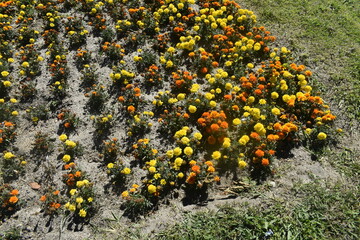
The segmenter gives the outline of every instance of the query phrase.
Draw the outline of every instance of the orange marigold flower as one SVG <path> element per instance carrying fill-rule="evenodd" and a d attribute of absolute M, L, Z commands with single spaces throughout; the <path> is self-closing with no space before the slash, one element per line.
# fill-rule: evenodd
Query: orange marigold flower
<path fill-rule="evenodd" d="M 261 163 L 262 163 L 263 166 L 268 166 L 269 164 L 269 159 L 265 158 L 263 158 Z"/>
<path fill-rule="evenodd" d="M 221 122 L 220 127 L 224 129 L 227 129 L 228 127 L 228 123 L 226 121 L 222 121 L 224 122 Z"/>
<path fill-rule="evenodd" d="M 46 200 L 46 196 L 44 195 L 43 194 L 40 198 L 40 201 L 44 202 Z"/>
<path fill-rule="evenodd" d="M 270 150 L 267 152 L 271 155 L 274 155 L 276 151 L 274 150 Z"/>
<path fill-rule="evenodd" d="M 13 204 L 14 204 L 18 202 L 18 198 L 16 196 L 12 196 L 9 198 L 9 202 Z"/>
<path fill-rule="evenodd" d="M 192 166 L 191 170 L 196 173 L 199 174 L 200 172 L 200 166 L 196 165 Z"/>
<path fill-rule="evenodd" d="M 258 140 L 260 140 L 260 135 L 258 133 L 254 132 L 253 131 L 250 135 L 251 138 Z"/>
<path fill-rule="evenodd" d="M 280 123 L 275 123 L 273 126 L 274 129 L 277 130 L 281 130 L 282 126 Z"/>
<path fill-rule="evenodd" d="M 264 151 L 263 151 L 259 149 L 258 148 L 255 152 L 255 155 L 258 157 L 263 157 L 264 155 Z"/>
<path fill-rule="evenodd" d="M 218 131 L 220 127 L 219 126 L 218 124 L 214 123 L 213 125 L 212 123 L 210 127 L 213 132 L 214 132 Z"/>
<path fill-rule="evenodd" d="M 207 172 L 215 172 L 215 168 L 213 166 L 209 166 L 207 170 Z"/>
<path fill-rule="evenodd" d="M 199 118 L 197 121 L 198 124 L 202 126 L 206 126 L 206 120 L 203 118 Z"/>
<path fill-rule="evenodd" d="M 19 194 L 19 191 L 17 189 L 13 189 L 10 193 L 10 195 L 13 195 L 14 196 Z"/>
<path fill-rule="evenodd" d="M 131 113 L 135 112 L 135 107 L 131 105 L 129 106 L 128 106 L 127 110 L 130 114 Z"/>

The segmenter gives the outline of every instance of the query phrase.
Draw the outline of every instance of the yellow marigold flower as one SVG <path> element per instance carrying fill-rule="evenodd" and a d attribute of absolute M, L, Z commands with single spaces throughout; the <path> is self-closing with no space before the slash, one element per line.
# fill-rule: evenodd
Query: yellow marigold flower
<path fill-rule="evenodd" d="M 217 103 L 214 101 L 210 101 L 209 104 L 211 108 L 212 106 L 212 108 L 216 107 Z"/>
<path fill-rule="evenodd" d="M 195 132 L 197 133 L 193 133 L 195 134 L 193 135 L 195 139 L 200 140 L 202 139 L 202 134 L 199 132 Z"/>
<path fill-rule="evenodd" d="M 286 94 L 282 96 L 282 100 L 285 102 L 287 102 L 291 100 L 291 97 L 287 94 Z"/>
<path fill-rule="evenodd" d="M 2 71 L 1 74 L 3 77 L 7 77 L 9 74 L 9 72 L 7 71 Z"/>
<path fill-rule="evenodd" d="M 248 63 L 247 66 L 247 67 L 251 69 L 255 67 L 254 66 L 252 63 Z"/>
<path fill-rule="evenodd" d="M 156 160 L 150 160 L 149 162 L 149 166 L 156 166 L 157 162 Z"/>
<path fill-rule="evenodd" d="M 25 67 L 26 68 L 30 66 L 30 64 L 29 63 L 25 61 L 25 62 L 22 63 L 22 67 Z"/>
<path fill-rule="evenodd" d="M 76 209 L 76 206 L 74 204 L 70 204 L 68 208 L 70 212 L 71 210 L 73 213 Z"/>
<path fill-rule="evenodd" d="M 191 160 L 189 163 L 190 166 L 192 166 L 198 163 L 194 160 Z"/>
<path fill-rule="evenodd" d="M 180 167 L 182 165 L 183 161 L 183 159 L 179 157 L 175 159 L 174 163 L 176 167 Z"/>
<path fill-rule="evenodd" d="M 272 108 L 271 113 L 272 111 L 272 114 L 276 115 L 280 115 L 281 113 L 279 109 L 277 108 Z"/>
<path fill-rule="evenodd" d="M 76 199 L 76 203 L 80 203 L 80 204 L 84 202 L 82 201 L 84 201 L 82 197 L 77 197 Z"/>
<path fill-rule="evenodd" d="M 86 200 L 90 203 L 93 202 L 93 198 L 91 197 L 90 197 Z"/>
<path fill-rule="evenodd" d="M 200 86 L 199 84 L 193 84 L 191 87 L 190 91 L 193 93 L 197 92 L 199 90 Z"/>
<path fill-rule="evenodd" d="M 160 182 L 161 185 L 165 185 L 166 184 L 166 180 L 165 179 L 161 179 Z"/>
<path fill-rule="evenodd" d="M 185 176 L 184 175 L 181 171 L 180 173 L 178 173 L 177 177 L 181 179 Z"/>
<path fill-rule="evenodd" d="M 155 173 L 156 172 L 156 168 L 154 167 L 149 167 L 148 170 L 150 173 Z"/>
<path fill-rule="evenodd" d="M 280 95 L 276 92 L 272 92 L 271 95 L 272 100 L 273 99 L 277 99 L 279 96 Z"/>
<path fill-rule="evenodd" d="M 69 192 L 71 196 L 75 195 L 77 192 L 77 190 L 75 189 L 71 189 Z"/>
<path fill-rule="evenodd" d="M 175 156 L 179 156 L 182 152 L 182 149 L 180 147 L 176 147 L 173 151 Z"/>
<path fill-rule="evenodd" d="M 0 103 L 4 103 L 6 101 L 4 99 L 0 99 Z"/>
<path fill-rule="evenodd" d="M 298 80 L 301 81 L 305 80 L 306 79 L 304 75 L 302 74 L 298 74 L 300 75 L 297 75 Z"/>
<path fill-rule="evenodd" d="M 248 98 L 248 102 L 251 103 L 253 103 L 255 101 L 255 97 L 251 96 Z"/>
<path fill-rule="evenodd" d="M 10 159 L 16 156 L 14 154 L 10 152 L 6 152 L 3 157 L 6 159 Z"/>
<path fill-rule="evenodd" d="M 234 118 L 236 119 L 233 119 L 232 123 L 234 123 L 232 124 L 236 126 L 240 124 L 241 124 L 241 120 L 239 118 Z"/>
<path fill-rule="evenodd" d="M 320 132 L 317 136 L 318 139 L 320 140 L 324 140 L 328 137 L 327 136 L 324 132 Z"/>
<path fill-rule="evenodd" d="M 68 140 L 66 139 L 68 138 L 66 134 L 61 134 L 59 137 L 60 141 L 64 142 L 64 141 Z"/>
<path fill-rule="evenodd" d="M 124 168 L 121 172 L 126 175 L 127 175 L 131 173 L 131 169 L 129 168 Z"/>
<path fill-rule="evenodd" d="M 3 81 L 3 85 L 6 87 L 10 87 L 11 86 L 11 82 L 9 81 Z"/>
<path fill-rule="evenodd" d="M 166 153 L 166 154 L 168 158 L 172 158 L 174 155 L 174 151 L 172 150 L 168 150 Z"/>
<path fill-rule="evenodd" d="M 259 102 L 259 104 L 263 105 L 267 103 L 268 102 L 264 99 L 260 99 Z"/>
<path fill-rule="evenodd" d="M 222 147 L 227 148 L 229 148 L 231 146 L 231 142 L 229 138 L 225 138 L 223 143 Z"/>
<path fill-rule="evenodd" d="M 129 196 L 129 192 L 127 191 L 123 191 L 122 194 L 121 194 L 123 198 L 125 198 Z"/>
<path fill-rule="evenodd" d="M 87 214 L 86 210 L 82 209 L 79 211 L 79 216 L 84 218 L 84 216 L 85 218 Z"/>
<path fill-rule="evenodd" d="M 114 163 L 109 163 L 107 166 L 108 169 L 110 169 L 114 168 Z"/>
<path fill-rule="evenodd" d="M 63 161 L 65 162 L 69 162 L 71 160 L 71 156 L 67 154 L 65 154 L 62 158 Z"/>
<path fill-rule="evenodd" d="M 169 68 L 173 67 L 173 62 L 170 60 L 169 59 L 166 63 L 166 67 Z"/>
<path fill-rule="evenodd" d="M 182 137 L 181 140 L 182 144 L 187 145 L 190 141 L 191 140 L 187 137 Z"/>
<path fill-rule="evenodd" d="M 177 98 L 180 102 L 180 100 L 184 100 L 186 96 L 187 95 L 183 93 L 179 93 L 177 96 Z"/>
<path fill-rule="evenodd" d="M 80 188 L 84 186 L 85 184 L 85 182 L 83 181 L 77 181 L 76 184 L 77 187 Z"/>
<path fill-rule="evenodd" d="M 185 147 L 184 152 L 187 156 L 191 156 L 193 153 L 193 149 L 190 147 Z"/>
<path fill-rule="evenodd" d="M 250 139 L 247 135 L 243 135 L 239 140 L 240 141 L 238 141 L 240 145 L 246 145 Z"/>
<path fill-rule="evenodd" d="M 211 156 L 212 156 L 212 158 L 216 160 L 220 158 L 221 158 L 221 153 L 218 151 L 214 151 Z"/>
<path fill-rule="evenodd" d="M 244 161 L 240 159 L 239 158 L 238 164 L 241 169 L 245 168 L 247 165 L 248 164 Z"/>
<path fill-rule="evenodd" d="M 151 184 L 148 186 L 148 192 L 151 194 L 155 193 L 157 190 L 156 186 L 155 186 Z"/>
<path fill-rule="evenodd" d="M 190 105 L 188 108 L 189 112 L 191 113 L 195 113 L 197 110 L 196 106 Z"/>
<path fill-rule="evenodd" d="M 76 147 L 76 143 L 70 140 L 66 140 L 65 142 L 66 146 L 70 147 L 71 148 L 75 148 Z"/>

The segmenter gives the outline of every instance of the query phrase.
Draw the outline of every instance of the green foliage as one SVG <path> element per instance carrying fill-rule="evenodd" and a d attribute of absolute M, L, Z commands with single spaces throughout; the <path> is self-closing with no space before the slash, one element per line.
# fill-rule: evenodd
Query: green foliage
<path fill-rule="evenodd" d="M 359 213 L 356 208 L 359 195 L 358 187 L 353 187 L 345 188 L 340 184 L 332 186 L 319 187 L 319 182 L 307 184 L 295 186 L 288 195 L 294 195 L 294 201 L 287 202 L 276 200 L 265 200 L 258 206 L 250 206 L 247 204 L 243 204 L 237 207 L 231 206 L 223 206 L 217 212 L 212 211 L 193 213 L 187 215 L 183 221 L 172 226 L 157 235 L 155 239 L 264 239 L 265 233 L 271 229 L 273 233 L 272 239 L 358 239 L 360 235 L 359 228 Z"/>

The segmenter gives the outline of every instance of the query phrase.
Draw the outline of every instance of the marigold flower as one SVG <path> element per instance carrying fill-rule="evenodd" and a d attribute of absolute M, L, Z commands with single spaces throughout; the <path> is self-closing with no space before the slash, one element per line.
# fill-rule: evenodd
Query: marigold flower
<path fill-rule="evenodd" d="M 193 135 L 195 139 L 200 140 L 202 139 L 202 134 L 199 132 L 195 132 L 197 133 L 193 133 L 195 134 Z"/>
<path fill-rule="evenodd" d="M 43 202 L 46 201 L 46 196 L 44 195 L 42 195 L 39 200 Z"/>
<path fill-rule="evenodd" d="M 190 147 L 185 147 L 184 150 L 185 155 L 190 156 L 193 154 L 193 149 Z"/>
<path fill-rule="evenodd" d="M 131 173 L 131 169 L 129 168 L 124 168 L 121 172 L 126 175 L 127 175 Z"/>
<path fill-rule="evenodd" d="M 221 153 L 218 151 L 214 151 L 211 156 L 212 156 L 212 158 L 216 160 L 220 158 L 221 158 Z"/>
<path fill-rule="evenodd" d="M 317 139 L 321 140 L 325 140 L 327 137 L 327 136 L 324 132 L 320 132 L 317 136 Z"/>
<path fill-rule="evenodd" d="M 82 209 L 79 211 L 79 216 L 85 218 L 87 214 L 86 210 Z"/>
<path fill-rule="evenodd" d="M 177 156 L 178 156 L 182 153 L 182 149 L 180 147 L 176 147 L 173 151 L 174 155 Z"/>
<path fill-rule="evenodd" d="M 234 123 L 232 124 L 236 126 L 240 124 L 241 124 L 241 120 L 239 118 L 234 118 L 236 119 L 233 119 L 232 123 Z"/>
<path fill-rule="evenodd" d="M 67 140 L 67 138 L 68 138 L 66 134 L 62 134 L 59 136 L 59 140 L 63 142 Z"/>
<path fill-rule="evenodd" d="M 70 140 L 66 140 L 65 142 L 66 146 L 70 147 L 71 148 L 75 148 L 77 144 L 74 142 Z"/>
<path fill-rule="evenodd" d="M 152 194 L 156 193 L 157 189 L 156 186 L 155 186 L 151 184 L 148 186 L 148 191 L 151 195 Z"/>
<path fill-rule="evenodd" d="M 62 158 L 63 161 L 65 162 L 69 162 L 71 160 L 71 156 L 67 154 L 65 154 Z"/>
<path fill-rule="evenodd" d="M 6 159 L 10 159 L 15 157 L 15 155 L 10 152 L 6 152 L 3 157 Z"/>
<path fill-rule="evenodd" d="M 9 87 L 13 84 L 9 81 L 3 81 L 3 85 L 6 87 Z"/>
<path fill-rule="evenodd" d="M 190 139 L 186 137 L 182 137 L 181 140 L 182 144 L 187 145 L 190 141 Z"/>
<path fill-rule="evenodd" d="M 76 206 L 74 204 L 70 204 L 68 207 L 68 210 L 74 212 L 76 210 Z"/>
<path fill-rule="evenodd" d="M 263 151 L 259 149 L 258 148 L 255 152 L 255 155 L 258 157 L 263 157 L 264 155 L 264 151 Z"/>
<path fill-rule="evenodd" d="M 174 162 L 175 166 L 175 167 L 179 168 L 182 164 L 183 163 L 183 159 L 179 157 L 177 158 L 176 158 Z"/>
<path fill-rule="evenodd" d="M 262 163 L 263 166 L 267 166 L 271 163 L 269 163 L 269 159 L 265 158 L 263 158 L 261 163 Z"/>
<path fill-rule="evenodd" d="M 11 196 L 9 199 L 9 203 L 14 204 L 18 202 L 18 198 L 15 196 Z"/>
<path fill-rule="evenodd" d="M 15 196 L 19 194 L 19 191 L 17 189 L 13 189 L 10 193 L 10 195 L 11 195 Z"/>
<path fill-rule="evenodd" d="M 188 108 L 189 112 L 191 113 L 195 113 L 197 110 L 196 106 L 190 105 Z"/>
<path fill-rule="evenodd" d="M 3 77 L 7 77 L 9 74 L 9 72 L 7 71 L 2 71 L 1 74 Z"/>
<path fill-rule="evenodd" d="M 239 160 L 238 163 L 239 167 L 242 169 L 246 167 L 247 165 L 247 163 L 245 161 L 241 160 Z"/>
<path fill-rule="evenodd" d="M 71 196 L 75 195 L 77 193 L 77 189 L 71 189 L 69 192 Z"/>
<path fill-rule="evenodd" d="M 210 129 L 214 132 L 218 131 L 220 127 L 218 124 L 214 123 L 212 125 L 211 123 Z"/>

